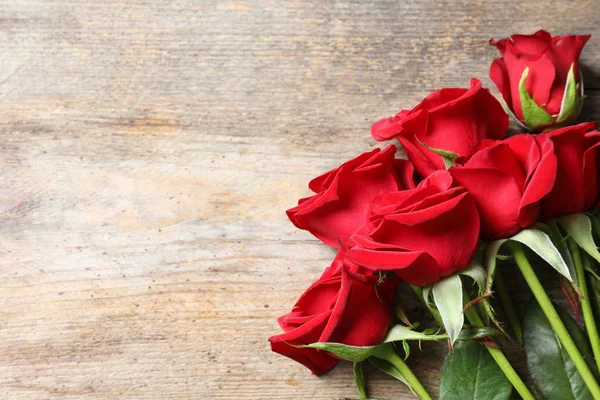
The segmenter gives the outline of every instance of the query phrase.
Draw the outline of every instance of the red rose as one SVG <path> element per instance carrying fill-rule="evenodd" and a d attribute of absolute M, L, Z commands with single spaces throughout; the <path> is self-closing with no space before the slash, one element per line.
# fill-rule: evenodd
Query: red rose
<path fill-rule="evenodd" d="M 549 137 L 554 145 L 554 153 L 557 157 L 558 165 L 555 184 L 551 192 L 542 199 L 541 206 L 541 219 L 545 220 L 565 215 L 594 209 L 598 206 L 599 196 L 600 138 L 600 131 L 588 132 L 596 128 L 596 122 L 589 122 L 544 133 L 543 135 Z"/>
<path fill-rule="evenodd" d="M 469 191 L 477 206 L 481 220 L 481 235 L 486 239 L 495 239 L 509 237 L 530 226 L 538 219 L 540 212 L 540 200 L 552 190 L 556 176 L 557 162 L 552 143 L 549 137 L 520 134 L 501 141 L 484 140 L 476 152 L 465 162 L 460 160 L 455 167 L 451 167 L 449 171 L 458 183 Z"/>
<path fill-rule="evenodd" d="M 347 261 L 344 256 L 345 250 L 341 249 L 332 264 L 315 283 L 304 292 L 294 306 L 291 312 L 279 318 L 278 322 L 285 333 L 269 338 L 273 351 L 288 357 L 304 365 L 315 374 L 325 373 L 334 367 L 339 359 L 327 352 L 315 349 L 294 347 L 294 345 L 305 345 L 318 342 L 333 342 L 356 346 L 369 346 L 379 344 L 387 333 L 391 320 L 391 307 L 399 281 L 395 278 L 388 278 L 382 283 L 378 283 L 379 277 Z"/>
<path fill-rule="evenodd" d="M 515 35 L 498 41 L 490 40 L 490 44 L 496 46 L 501 54 L 501 58 L 496 59 L 491 66 L 490 73 L 491 80 L 496 84 L 506 103 L 518 119 L 527 124 L 533 129 L 538 129 L 574 118 L 578 115 L 580 107 L 565 109 L 563 117 L 558 120 L 570 70 L 573 66 L 573 77 L 576 84 L 580 84 L 580 78 L 578 61 L 580 54 L 590 35 L 569 35 L 552 37 L 548 32 L 541 30 L 531 35 Z M 519 88 L 526 67 L 529 68 L 524 85 L 529 97 L 548 114 L 541 119 L 529 110 L 524 114 Z M 577 89 L 577 97 L 567 99 L 569 104 L 579 104 L 581 100 L 581 93 Z"/>
<path fill-rule="evenodd" d="M 484 138 L 501 139 L 505 137 L 508 126 L 508 116 L 497 101 L 487 89 L 483 89 L 480 81 L 472 78 L 469 89 L 449 88 L 433 92 L 412 110 L 402 110 L 395 116 L 378 121 L 371 127 L 371 134 L 379 142 L 397 137 L 403 146 L 408 157 L 414 164 L 418 172 L 425 177 L 437 170 L 446 168 L 441 156 L 423 146 L 421 142 L 431 147 L 454 152 L 462 156 L 467 156 L 478 142 Z"/>
<path fill-rule="evenodd" d="M 383 150 L 377 149 L 359 156 L 343 164 L 339 167 L 312 180 L 309 184 L 309 188 L 317 194 L 311 197 L 299 200 L 299 205 L 287 211 L 288 218 L 299 228 L 307 230 L 327 244 L 337 247 L 344 244 L 348 239 L 364 222 L 364 213 L 370 201 L 381 193 L 414 187 L 413 175 L 414 169 L 411 163 L 406 160 L 399 160 L 394 158 L 396 150 L 395 146 L 391 145 Z"/>
<path fill-rule="evenodd" d="M 454 187 L 451 175 L 445 171 L 436 171 L 414 189 L 383 194 L 374 200 L 368 212 L 365 225 L 352 236 L 354 244 L 348 252 L 348 259 L 364 267 L 375 270 L 392 270 L 401 278 L 412 284 L 421 286 L 436 282 L 442 277 L 449 275 L 466 267 L 476 250 L 479 232 L 480 223 L 476 208 L 470 196 L 463 187 Z"/>

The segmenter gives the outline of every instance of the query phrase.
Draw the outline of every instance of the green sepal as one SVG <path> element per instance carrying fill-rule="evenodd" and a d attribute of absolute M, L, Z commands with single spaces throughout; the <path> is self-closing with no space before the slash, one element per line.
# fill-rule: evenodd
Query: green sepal
<path fill-rule="evenodd" d="M 486 327 L 474 327 L 464 328 L 460 333 L 458 339 L 462 341 L 469 340 L 475 340 L 489 338 L 495 336 L 500 336 L 505 334 L 502 331 L 494 328 L 485 326 Z"/>
<path fill-rule="evenodd" d="M 502 256 L 498 254 L 501 246 L 505 243 L 505 240 L 497 240 L 487 244 L 484 250 L 483 260 L 486 273 L 486 282 L 484 291 L 484 295 L 488 297 L 483 299 L 481 303 L 483 304 L 484 310 L 487 316 L 497 328 L 506 334 L 497 318 L 494 310 L 489 299 L 493 294 L 492 290 L 498 258 L 499 260 Z"/>
<path fill-rule="evenodd" d="M 572 277 L 571 271 L 561 252 L 553 242 L 546 231 L 551 232 L 552 228 L 545 225 L 538 224 L 535 229 L 525 229 L 510 238 L 493 241 L 488 243 L 485 248 L 483 257 L 484 265 L 487 276 L 484 295 L 489 296 L 493 294 L 492 288 L 500 250 L 504 244 L 511 240 L 519 242 L 528 247 L 537 254 L 553 268 L 568 280 L 574 287 L 579 292 Z M 503 330 L 488 299 L 484 298 L 482 303 L 487 314 L 496 327 Z"/>
<path fill-rule="evenodd" d="M 531 129 L 520 120 L 518 119 L 514 113 L 510 108 L 502 96 L 498 100 L 500 103 L 506 114 L 507 114 L 517 123 L 520 128 L 530 133 Z"/>
<path fill-rule="evenodd" d="M 563 216 L 558 219 L 558 223 L 577 244 L 580 247 L 587 253 L 597 261 L 600 262 L 600 253 L 594 241 L 592 226 L 592 222 L 588 215 L 580 213 Z"/>
<path fill-rule="evenodd" d="M 529 67 L 526 67 L 522 75 L 519 85 L 519 91 L 523 117 L 526 125 L 533 130 L 538 130 L 544 127 L 554 124 L 555 122 L 554 118 L 544 109 L 538 106 L 538 105 L 528 92 L 525 84 L 529 71 Z"/>
<path fill-rule="evenodd" d="M 451 346 L 455 342 L 464 324 L 463 303 L 463 297 L 462 282 L 459 275 L 455 274 L 444 278 L 431 286 L 431 293 L 433 296 L 433 301 L 439 313 L 446 331 L 449 337 Z"/>
<path fill-rule="evenodd" d="M 404 324 L 410 327 L 415 329 L 416 325 L 412 323 L 408 317 L 404 308 L 401 304 L 397 303 L 396 303 L 394 307 L 394 313 L 396 317 L 397 318 Z"/>
<path fill-rule="evenodd" d="M 416 140 L 424 147 L 433 152 L 441 156 L 442 156 L 446 169 L 447 169 L 455 165 L 455 161 L 460 157 L 460 155 L 451 151 L 436 148 L 429 146 L 420 140 L 415 136 Z"/>
<path fill-rule="evenodd" d="M 389 362 L 383 359 L 375 357 L 368 358 L 368 360 L 374 367 L 383 372 L 395 378 L 403 383 L 407 386 L 412 389 L 409 384 L 401 373 Z"/>
<path fill-rule="evenodd" d="M 574 67 L 574 62 L 570 68 L 567 78 L 567 80 L 560 111 L 556 123 L 562 123 L 574 119 L 580 114 L 583 96 L 579 89 L 575 78 Z"/>
<path fill-rule="evenodd" d="M 575 282 L 576 283 L 577 276 L 574 263 L 569 250 L 567 243 L 568 236 L 563 235 L 559 227 L 558 220 L 554 219 L 546 222 L 546 223 L 550 230 L 550 235 L 551 239 L 561 254 L 569 270 L 570 274 Z"/>
<path fill-rule="evenodd" d="M 362 368 L 361 363 L 354 362 L 353 367 L 353 373 L 358 392 L 361 399 L 366 399 L 368 398 L 366 388 L 364 377 L 362 372 Z"/>
<path fill-rule="evenodd" d="M 547 233 L 539 229 L 525 229 L 512 237 L 504 240 L 511 240 L 519 242 L 523 244 L 533 251 L 558 272 L 566 278 L 572 283 L 574 283 L 573 279 L 570 273 L 569 268 L 561 254 L 552 241 Z"/>
<path fill-rule="evenodd" d="M 400 341 L 415 340 L 435 341 L 448 338 L 445 334 L 433 334 L 433 330 L 429 329 L 422 332 L 418 332 L 402 325 L 396 325 L 391 328 L 386 337 L 380 345 L 370 346 L 351 346 L 340 343 L 326 342 L 318 342 L 307 345 L 297 345 L 294 347 L 303 348 L 313 348 L 327 351 L 345 360 L 356 362 L 361 362 L 374 354 L 378 347 L 388 343 Z"/>
<path fill-rule="evenodd" d="M 415 394 L 415 393 L 412 387 L 401 371 L 394 365 L 398 363 L 394 361 L 401 357 L 395 351 L 393 344 L 389 343 L 385 343 L 377 347 L 377 349 L 373 356 L 368 359 L 371 363 L 374 366 L 381 371 L 397 379 L 403 383 Z"/>
<path fill-rule="evenodd" d="M 454 274 L 444 278 L 438 282 L 423 288 L 423 299 L 436 318 L 439 317 L 448 335 L 451 346 L 458 338 L 464 323 L 463 302 L 463 284 L 460 275 L 468 276 L 475 281 L 478 286 L 478 293 L 482 294 L 485 283 L 486 277 L 485 271 L 478 261 L 472 260 L 468 267 Z M 429 295 L 433 294 L 433 301 L 435 308 L 429 302 Z"/>

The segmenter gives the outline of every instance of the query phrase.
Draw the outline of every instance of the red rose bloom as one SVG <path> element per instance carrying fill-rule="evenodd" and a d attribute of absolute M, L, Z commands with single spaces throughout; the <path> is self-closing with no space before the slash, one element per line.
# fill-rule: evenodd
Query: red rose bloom
<path fill-rule="evenodd" d="M 423 146 L 421 142 L 431 147 L 454 152 L 462 156 L 469 155 L 478 142 L 484 138 L 501 139 L 505 137 L 508 126 L 508 116 L 497 101 L 487 89 L 483 89 L 480 81 L 472 78 L 469 89 L 447 88 L 433 92 L 412 110 L 402 110 L 395 116 L 378 121 L 371 127 L 371 134 L 379 142 L 397 137 L 403 146 L 408 157 L 414 164 L 418 172 L 425 178 L 435 170 L 446 169 L 441 156 Z"/>
<path fill-rule="evenodd" d="M 414 187 L 413 175 L 414 169 L 411 163 L 406 160 L 399 160 L 394 158 L 396 150 L 395 146 L 391 145 L 383 150 L 377 149 L 359 156 L 343 164 L 339 167 L 312 180 L 309 184 L 309 188 L 317 194 L 311 197 L 299 200 L 299 205 L 287 211 L 288 218 L 299 228 L 307 230 L 327 244 L 336 247 L 344 244 L 348 239 L 364 222 L 364 213 L 370 201 L 381 193 Z"/>
<path fill-rule="evenodd" d="M 542 199 L 541 206 L 541 219 L 544 220 L 558 217 L 564 215 L 590 210 L 598 206 L 599 196 L 600 140 L 600 131 L 588 132 L 596 128 L 596 122 L 588 122 L 544 133 L 543 135 L 549 137 L 554 145 L 554 153 L 557 157 L 558 164 L 555 184 L 551 192 Z"/>
<path fill-rule="evenodd" d="M 472 199 L 463 187 L 453 187 L 453 179 L 447 171 L 436 171 L 414 189 L 383 194 L 374 200 L 368 212 L 365 225 L 352 236 L 353 246 L 348 252 L 348 259 L 364 267 L 375 270 L 390 270 L 411 284 L 423 286 L 438 281 L 442 278 L 466 267 L 476 250 L 480 225 L 478 214 Z"/>
<path fill-rule="evenodd" d="M 451 167 L 449 171 L 458 183 L 469 191 L 477 206 L 481 220 L 481 234 L 484 239 L 495 239 L 509 237 L 530 226 L 537 220 L 540 214 L 540 200 L 552 190 L 556 176 L 557 162 L 551 141 L 548 137 L 520 134 L 501 141 L 483 141 L 476 152 L 465 162 L 460 160 L 455 167 Z"/>
<path fill-rule="evenodd" d="M 519 85 L 525 68 L 530 68 L 525 82 L 525 87 L 529 95 L 540 108 L 544 108 L 549 115 L 555 117 L 560 113 L 569 71 L 573 65 L 575 82 L 580 84 L 579 65 L 579 56 L 590 35 L 569 35 L 552 37 L 548 32 L 541 30 L 531 35 L 515 35 L 498 41 L 490 40 L 490 44 L 497 47 L 501 54 L 501 58 L 496 59 L 491 66 L 490 73 L 490 78 L 497 86 L 508 106 L 519 120 L 525 122 L 519 89 Z M 576 114 L 567 116 L 571 118 L 576 117 Z M 533 126 L 531 128 L 536 129 L 541 127 Z"/>
<path fill-rule="evenodd" d="M 378 284 L 379 277 L 347 261 L 344 257 L 346 251 L 342 249 L 317 282 L 305 291 L 294 306 L 291 312 L 279 318 L 278 322 L 285 333 L 269 338 L 273 351 L 288 357 L 304 365 L 315 374 L 322 374 L 333 368 L 339 359 L 325 351 L 308 348 L 297 348 L 292 345 L 305 345 L 318 342 L 333 342 L 356 346 L 369 346 L 378 344 L 385 338 L 391 322 L 391 307 L 399 281 L 395 278 L 388 278 L 382 283 Z"/>

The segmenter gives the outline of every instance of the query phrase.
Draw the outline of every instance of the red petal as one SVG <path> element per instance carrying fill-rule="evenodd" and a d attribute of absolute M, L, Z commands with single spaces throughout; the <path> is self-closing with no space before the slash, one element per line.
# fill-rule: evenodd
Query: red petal
<path fill-rule="evenodd" d="M 498 89 L 501 93 L 507 105 L 512 109 L 513 107 L 511 95 L 511 84 L 507 67 L 505 61 L 501 58 L 496 58 L 493 62 L 490 68 L 490 78 L 495 84 Z"/>
<path fill-rule="evenodd" d="M 272 351 L 276 352 L 297 361 L 311 370 L 313 374 L 320 375 L 332 369 L 337 364 L 338 360 L 326 352 L 308 348 L 298 348 L 290 345 L 304 345 L 313 343 L 318 340 L 318 336 L 322 330 L 327 320 L 327 314 L 322 317 L 313 320 L 309 323 L 303 325 L 297 329 L 280 335 L 274 336 L 269 339 Z"/>
<path fill-rule="evenodd" d="M 475 202 L 481 218 L 481 236 L 486 239 L 494 239 L 511 236 L 518 232 L 521 228 L 518 222 L 518 206 L 521 199 L 521 189 L 514 178 L 500 171 L 492 169 L 476 169 L 453 167 L 449 171 L 458 183 L 467 189 Z"/>

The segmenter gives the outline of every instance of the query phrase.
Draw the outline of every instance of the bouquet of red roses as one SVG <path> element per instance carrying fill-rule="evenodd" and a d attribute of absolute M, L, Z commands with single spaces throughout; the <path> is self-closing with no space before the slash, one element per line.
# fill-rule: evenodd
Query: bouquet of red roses
<path fill-rule="evenodd" d="M 543 30 L 531 35 L 517 35 L 491 42 L 502 55 L 491 64 L 490 76 L 502 95 L 500 102 L 475 78 L 468 89 L 451 88 L 433 92 L 414 108 L 374 123 L 370 132 L 377 141 L 398 140 L 408 159 L 397 158 L 395 145 L 369 151 L 312 180 L 308 186 L 314 193 L 286 212 L 293 224 L 339 250 L 330 267 L 303 293 L 290 312 L 277 320 L 285 333 L 269 338 L 272 350 L 299 362 L 318 375 L 331 370 L 341 359 L 354 362 L 354 375 L 360 398 L 368 398 L 361 367 L 366 363 L 402 381 L 421 399 L 431 398 L 407 364 L 411 341 L 447 340 L 450 348 L 444 368 L 440 390 L 442 399 L 509 399 L 514 389 L 523 399 L 599 399 L 600 338 L 597 330 L 600 323 L 600 222 L 597 215 L 600 204 L 600 134 L 594 122 L 572 123 L 578 118 L 584 97 L 583 82 L 579 69 L 579 56 L 589 36 L 570 35 L 553 37 Z M 398 286 L 409 284 L 440 326 L 423 329 L 409 321 L 402 309 Z M 516 267 L 534 296 L 521 316 L 514 307 L 499 269 Z M 559 282 L 576 319 L 551 301 L 529 260 L 535 258 L 538 265 L 552 267 L 554 280 Z M 501 340 L 510 327 L 512 339 L 523 346 L 534 385 L 526 385 L 505 356 Z M 507 136 L 510 114 L 524 133 Z M 498 319 L 495 309 L 501 308 L 506 325 Z"/>

